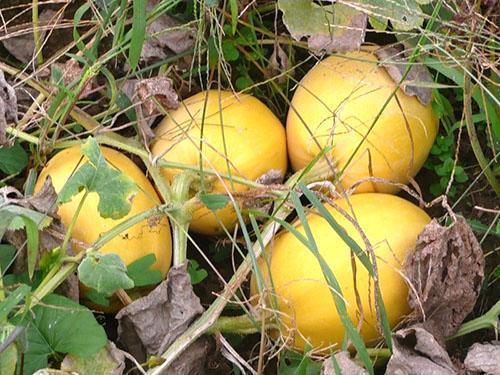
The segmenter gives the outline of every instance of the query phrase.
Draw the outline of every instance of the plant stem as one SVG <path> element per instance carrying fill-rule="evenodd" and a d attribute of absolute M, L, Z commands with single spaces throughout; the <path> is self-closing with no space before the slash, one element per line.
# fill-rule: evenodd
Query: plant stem
<path fill-rule="evenodd" d="M 172 212 L 171 214 L 173 230 L 173 266 L 178 267 L 185 263 L 187 258 L 187 234 L 191 217 L 191 213 L 188 207 L 185 203 L 189 200 L 189 193 L 192 183 L 197 179 L 197 175 L 188 171 L 185 171 L 175 176 L 171 188 L 172 202 L 176 208 Z"/>
<path fill-rule="evenodd" d="M 37 62 L 39 66 L 43 64 L 43 58 L 41 44 L 41 36 L 39 30 L 39 15 L 38 0 L 32 0 L 32 15 L 33 33 L 35 48 L 35 54 Z"/>
<path fill-rule="evenodd" d="M 252 257 L 258 258 L 264 249 L 281 226 L 276 221 L 269 221 L 264 227 L 262 231 L 262 241 L 256 241 L 245 258 L 231 278 L 222 292 L 204 313 L 182 334 L 177 338 L 161 356 L 165 360 L 159 366 L 149 370 L 148 374 L 155 375 L 159 375 L 192 343 L 217 323 L 217 318 L 219 317 L 227 303 L 245 279 L 252 268 Z M 329 168 L 326 173 L 324 168 L 314 169 L 306 171 L 302 170 L 297 172 L 287 181 L 286 185 L 290 187 L 294 187 L 298 181 L 307 181 L 307 183 L 316 181 L 320 178 L 332 178 L 328 174 Z M 276 201 L 274 216 L 279 219 L 285 219 L 293 209 L 284 204 L 288 197 L 288 192 L 282 191 Z M 259 244 L 262 242 L 263 247 Z"/>
<path fill-rule="evenodd" d="M 246 314 L 241 315 L 229 317 L 225 316 L 219 317 L 215 323 L 204 333 L 207 334 L 224 333 L 228 333 L 244 335 L 260 332 L 260 326 L 261 322 L 257 320 L 253 319 Z"/>
<path fill-rule="evenodd" d="M 71 235 L 84 203 L 88 195 L 88 190 L 85 190 L 84 194 L 81 199 L 69 225 L 66 231 L 63 242 L 61 248 L 61 256 L 63 257 L 66 255 L 67 249 L 68 244 L 71 239 Z"/>
<path fill-rule="evenodd" d="M 456 338 L 479 330 L 489 328 L 493 328 L 497 334 L 498 333 L 499 327 L 499 322 L 498 318 L 500 314 L 500 299 L 489 311 L 482 316 L 478 318 L 472 320 L 463 324 L 455 334 L 447 338 L 447 340 L 451 340 Z"/>

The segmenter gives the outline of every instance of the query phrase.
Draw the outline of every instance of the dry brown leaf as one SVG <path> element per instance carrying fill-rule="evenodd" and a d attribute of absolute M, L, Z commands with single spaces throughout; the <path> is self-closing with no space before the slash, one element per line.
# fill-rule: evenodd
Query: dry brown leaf
<path fill-rule="evenodd" d="M 268 66 L 266 70 L 266 76 L 270 78 L 280 74 L 286 71 L 290 68 L 290 62 L 288 56 L 278 43 L 276 43 L 273 52 L 270 57 Z M 281 76 L 276 80 L 280 83 L 285 82 L 287 78 L 286 76 Z"/>
<path fill-rule="evenodd" d="M 447 353 L 439 344 L 431 334 L 421 327 L 411 327 L 400 330 L 393 334 L 393 353 L 387 365 L 386 375 L 420 375 L 424 374 L 431 375 L 452 375 L 457 374 L 452 362 Z"/>
<path fill-rule="evenodd" d="M 173 51 L 176 55 L 191 48 L 194 44 L 194 38 L 195 34 L 194 30 L 183 25 L 179 22 L 166 14 L 162 14 L 147 26 L 146 33 L 148 37 L 143 46 L 141 54 L 141 60 L 147 62 L 163 59 L 168 56 L 168 50 Z M 147 6 L 147 11 L 151 12 L 160 0 L 149 0 Z"/>
<path fill-rule="evenodd" d="M 364 375 L 368 374 L 368 371 L 354 362 L 351 358 L 349 353 L 345 351 L 342 351 L 335 354 L 334 357 L 340 369 L 342 374 L 359 375 Z M 323 363 L 321 371 L 321 375 L 336 375 L 335 367 L 334 367 L 332 358 L 327 358 Z"/>
<path fill-rule="evenodd" d="M 58 63 L 54 64 L 62 71 L 63 75 L 63 82 L 65 86 L 67 86 L 74 82 L 79 82 L 82 76 L 83 71 L 79 64 L 76 60 L 71 59 L 62 64 Z M 96 78 L 93 77 L 87 81 L 79 94 L 79 98 L 84 98 L 88 96 L 97 86 Z"/>
<path fill-rule="evenodd" d="M 394 82 L 399 83 L 407 68 L 407 62 L 411 54 L 411 48 L 406 46 L 402 43 L 386 46 L 378 49 L 374 52 L 381 64 L 392 78 Z M 416 96 L 419 101 L 424 105 L 429 105 L 432 98 L 432 92 L 431 88 L 425 85 L 433 82 L 432 77 L 424 64 L 416 63 L 411 66 L 405 80 L 401 85 L 402 90 L 409 96 Z"/>
<path fill-rule="evenodd" d="M 35 44 L 33 34 L 32 32 L 18 36 L 5 39 L 2 42 L 4 46 L 16 59 L 25 64 L 29 62 L 33 59 L 35 52 Z M 49 26 L 58 23 L 56 16 L 58 12 L 50 9 L 43 9 L 39 15 L 39 23 Z M 41 34 L 41 39 L 43 40 L 47 31 L 42 29 Z"/>
<path fill-rule="evenodd" d="M 413 287 L 416 289 L 417 295 L 411 290 L 409 297 L 409 303 L 426 329 L 430 332 L 440 341 L 446 337 L 454 334 L 468 314 L 472 311 L 479 293 L 484 277 L 484 256 L 479 244 L 472 231 L 464 219 L 460 217 L 449 227 L 443 227 L 434 220 L 426 226 L 418 238 L 415 251 L 407 258 L 404 271 Z"/>
<path fill-rule="evenodd" d="M 151 128 L 152 123 L 157 116 L 161 114 L 158 108 L 157 102 L 166 110 L 175 109 L 179 107 L 179 99 L 177 94 L 173 87 L 172 80 L 166 77 L 159 76 L 154 78 L 139 80 L 127 80 L 120 90 L 126 95 L 135 107 L 137 116 L 137 123 L 141 137 L 147 145 L 154 137 L 154 133 Z"/>
<path fill-rule="evenodd" d="M 155 102 L 155 100 L 161 104 L 165 110 L 177 109 L 179 106 L 179 98 L 173 87 L 172 79 L 163 76 L 159 76 L 154 78 L 139 80 L 136 87 L 137 94 L 143 106 L 146 115 L 150 116 L 156 113 L 159 113 L 158 106 Z"/>
<path fill-rule="evenodd" d="M 17 97 L 15 91 L 10 84 L 6 81 L 4 73 L 1 69 L 0 71 L 0 147 L 7 146 L 11 146 L 12 144 L 8 142 L 6 135 L 6 130 L 8 122 L 17 122 L 18 118 L 17 113 Z"/>
<path fill-rule="evenodd" d="M 138 361 L 144 361 L 148 355 L 158 355 L 164 352 L 177 337 L 182 334 L 196 317 L 204 311 L 199 299 L 193 291 L 189 275 L 186 271 L 187 265 L 176 268 L 172 268 L 169 272 L 166 280 L 157 287 L 147 296 L 139 299 L 120 310 L 116 317 L 118 321 L 118 339 Z M 193 352 L 203 360 L 204 360 L 208 351 L 204 352 L 208 345 L 195 342 L 182 356 L 178 358 L 177 367 L 191 366 L 188 362 L 193 360 Z"/>
<path fill-rule="evenodd" d="M 484 373 L 494 375 L 500 375 L 500 342 L 496 342 L 483 344 L 479 343 L 476 343 L 472 345 L 468 352 L 464 362 L 466 369 L 470 371 Z"/>

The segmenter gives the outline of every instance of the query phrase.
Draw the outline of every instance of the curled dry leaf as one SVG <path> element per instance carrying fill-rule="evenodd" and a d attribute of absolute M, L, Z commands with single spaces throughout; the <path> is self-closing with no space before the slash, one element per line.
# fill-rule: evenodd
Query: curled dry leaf
<path fill-rule="evenodd" d="M 4 46 L 16 59 L 25 64 L 29 62 L 34 58 L 35 52 L 35 44 L 33 34 L 34 33 L 30 32 L 25 34 L 5 39 L 2 42 Z M 40 34 L 42 41 L 45 37 L 47 30 L 58 22 L 58 12 L 50 9 L 43 9 L 39 15 L 39 25 L 42 26 L 42 25 L 47 26 L 42 28 Z"/>
<path fill-rule="evenodd" d="M 402 43 L 386 46 L 378 49 L 374 52 L 381 64 L 386 70 L 390 76 L 396 83 L 400 82 L 407 68 L 407 63 L 412 52 L 410 47 Z M 432 97 L 432 89 L 428 86 L 432 81 L 432 77 L 424 64 L 414 63 L 411 67 L 401 87 L 406 94 L 410 96 L 416 96 L 419 101 L 424 105 L 430 104 Z"/>
<path fill-rule="evenodd" d="M 7 146 L 12 146 L 7 140 L 6 133 L 7 123 L 12 121 L 17 122 L 18 118 L 17 113 L 17 98 L 15 90 L 7 82 L 5 78 L 4 72 L 0 69 L 0 147 Z"/>
<path fill-rule="evenodd" d="M 147 62 L 166 58 L 168 53 L 168 49 L 172 51 L 176 54 L 183 52 L 191 48 L 194 44 L 194 37 L 195 33 L 193 29 L 185 26 L 173 18 L 166 14 L 162 14 L 150 23 L 145 30 L 148 37 L 143 46 L 141 54 L 141 60 Z M 147 6 L 147 11 L 150 12 L 158 5 L 159 0 L 149 0 Z"/>
<path fill-rule="evenodd" d="M 150 127 L 156 117 L 162 113 L 158 109 L 157 101 L 165 110 L 170 110 L 178 108 L 179 104 L 179 98 L 173 87 L 172 80 L 166 77 L 159 76 L 154 78 L 139 80 L 127 80 L 121 89 L 133 104 L 136 110 L 137 118 L 137 123 L 141 137 L 147 145 L 154 137 L 154 133 Z"/>
<path fill-rule="evenodd" d="M 359 49 L 364 40 L 367 21 L 367 15 L 347 5 L 334 2 L 332 5 L 319 5 L 310 0 L 278 0 L 278 6 L 283 13 L 283 21 L 293 38 L 300 41 L 303 37 L 307 37 L 309 48 L 316 50 L 325 50 L 329 52 L 345 52 Z"/>
<path fill-rule="evenodd" d="M 282 73 L 290 68 L 290 62 L 288 56 L 278 43 L 274 44 L 274 49 L 269 59 L 269 64 L 266 70 L 266 75 L 269 77 L 273 77 Z M 278 78 L 279 83 L 286 81 L 286 75 Z"/>
<path fill-rule="evenodd" d="M 474 343 L 468 352 L 464 362 L 465 367 L 468 371 L 477 372 L 495 375 L 500 375 L 500 342 L 496 342 L 483 344 L 479 343 Z"/>
<path fill-rule="evenodd" d="M 368 371 L 354 362 L 351 358 L 349 353 L 345 351 L 342 351 L 337 353 L 333 356 L 340 369 L 342 374 L 359 375 L 367 375 Z M 330 357 L 324 361 L 321 371 L 321 375 L 336 375 L 336 373 L 332 358 Z"/>
<path fill-rule="evenodd" d="M 139 80 L 136 87 L 138 97 L 142 103 L 146 115 L 150 116 L 159 112 L 158 107 L 154 100 L 156 100 L 163 106 L 165 110 L 177 109 L 179 106 L 179 98 L 173 87 L 172 79 L 159 76 L 154 78 Z"/>
<path fill-rule="evenodd" d="M 80 375 L 90 374 L 122 375 L 125 369 L 125 357 L 124 352 L 118 349 L 113 342 L 109 342 L 106 346 L 90 357 L 83 358 L 69 354 L 65 356 L 65 357 L 61 364 L 61 370 L 71 373 L 82 374 Z"/>
<path fill-rule="evenodd" d="M 484 256 L 479 244 L 472 231 L 464 219 L 460 217 L 449 227 L 443 227 L 434 220 L 426 226 L 418 238 L 415 251 L 407 258 L 404 271 L 418 295 L 411 290 L 409 297 L 409 304 L 415 311 L 419 319 L 423 322 L 423 326 L 439 340 L 455 333 L 462 322 L 472 310 L 480 291 L 484 276 Z"/>
<path fill-rule="evenodd" d="M 182 334 L 196 317 L 204 311 L 199 299 L 193 291 L 189 275 L 186 270 L 187 264 L 183 266 L 171 269 L 168 274 L 167 279 L 158 286 L 147 296 L 139 299 L 124 308 L 117 314 L 118 324 L 118 339 L 138 361 L 144 361 L 148 355 L 161 355 L 177 337 Z M 187 349 L 176 361 L 172 368 L 191 368 L 193 372 L 182 372 L 185 373 L 196 373 L 195 369 L 203 366 L 208 350 L 208 343 L 196 342 Z"/>
<path fill-rule="evenodd" d="M 409 375 L 419 375 L 423 374 L 438 375 L 453 375 L 457 373 L 445 349 L 442 348 L 432 335 L 423 328 L 415 326 L 400 330 L 393 334 L 393 353 L 387 365 L 386 375 L 398 375 L 402 374 Z"/>
<path fill-rule="evenodd" d="M 63 75 L 62 77 L 64 85 L 67 86 L 74 82 L 79 82 L 82 76 L 83 71 L 79 64 L 76 60 L 71 59 L 62 64 L 58 63 L 54 64 L 62 71 Z M 95 77 L 93 77 L 87 81 L 79 94 L 79 98 L 84 98 L 91 94 L 93 90 L 97 87 L 97 83 Z"/>

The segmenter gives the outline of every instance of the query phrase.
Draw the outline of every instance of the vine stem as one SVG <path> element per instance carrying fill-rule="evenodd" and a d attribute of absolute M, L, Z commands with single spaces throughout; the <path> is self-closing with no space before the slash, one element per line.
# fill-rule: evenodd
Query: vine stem
<path fill-rule="evenodd" d="M 177 338 L 161 356 L 164 361 L 158 366 L 149 370 L 147 374 L 154 375 L 161 375 L 183 351 L 198 338 L 217 325 L 217 321 L 225 306 L 252 269 L 253 259 L 258 258 L 267 244 L 269 244 L 273 237 L 281 226 L 275 221 L 270 221 L 264 227 L 262 231 L 262 241 L 257 240 L 253 245 L 249 252 L 229 281 L 224 289 L 204 313 L 183 333 Z M 296 172 L 286 183 L 288 187 L 293 188 L 301 180 L 307 183 L 315 182 L 322 178 L 331 178 L 330 169 L 320 161 L 317 166 Z M 284 204 L 288 198 L 289 193 L 281 191 L 279 196 L 274 205 L 278 208 L 274 214 L 274 217 L 284 220 L 292 210 L 288 205 Z M 318 156 L 315 161 L 319 160 Z"/>
<path fill-rule="evenodd" d="M 188 207 L 185 203 L 189 200 L 189 193 L 192 183 L 197 180 L 197 176 L 193 172 L 185 171 L 175 176 L 171 188 L 172 198 L 172 202 L 177 208 L 171 212 L 173 232 L 173 267 L 178 267 L 185 263 L 187 258 L 187 234 L 191 217 L 191 213 Z"/>
<path fill-rule="evenodd" d="M 41 44 L 41 37 L 39 29 L 39 13 L 38 0 L 32 0 L 32 15 L 33 33 L 35 48 L 35 52 L 36 58 L 38 65 L 43 65 L 43 58 Z"/>
<path fill-rule="evenodd" d="M 31 308 L 47 295 L 51 293 L 68 277 L 77 270 L 78 265 L 88 252 L 95 251 L 97 250 L 125 230 L 150 217 L 161 214 L 167 210 L 172 209 L 168 203 L 142 212 L 120 223 L 105 233 L 86 251 L 82 251 L 75 256 L 71 258 L 71 262 L 62 265 L 56 272 L 52 273 L 46 277 L 34 292 L 32 296 L 32 303 L 25 308 L 27 309 Z"/>
<path fill-rule="evenodd" d="M 451 340 L 456 338 L 479 330 L 489 328 L 493 328 L 498 336 L 499 325 L 500 305 L 500 299 L 489 311 L 482 316 L 472 320 L 463 324 L 455 334 L 447 338 L 447 340 Z"/>

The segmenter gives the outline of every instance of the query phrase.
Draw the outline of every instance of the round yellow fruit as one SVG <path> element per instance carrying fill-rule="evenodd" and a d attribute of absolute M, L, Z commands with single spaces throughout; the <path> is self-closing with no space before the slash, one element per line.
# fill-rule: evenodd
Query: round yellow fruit
<path fill-rule="evenodd" d="M 90 245 L 104 233 L 129 218 L 158 205 L 160 200 L 154 188 L 140 169 L 126 156 L 112 149 L 101 147 L 101 151 L 109 165 L 121 171 L 134 181 L 138 187 L 138 191 L 133 198 L 130 212 L 123 218 L 116 220 L 108 218 L 102 218 L 98 211 L 99 196 L 94 191 L 88 194 L 83 204 L 72 233 L 72 238 Z M 156 256 L 156 262 L 151 268 L 161 271 L 163 277 L 165 276 L 170 266 L 172 250 L 170 229 L 167 218 L 163 218 L 159 221 L 155 222 L 145 220 L 129 228 L 105 244 L 99 251 L 103 253 L 117 253 L 123 261 L 127 265 L 151 253 Z M 58 153 L 50 160 L 42 171 L 35 187 L 35 191 L 40 190 L 47 176 L 51 177 L 55 190 L 59 193 L 66 182 L 78 167 L 84 164 L 87 160 L 82 154 L 79 145 L 64 150 Z M 58 214 L 66 228 L 70 224 L 84 193 L 83 191 L 72 197 L 72 201 L 59 205 Z"/>
<path fill-rule="evenodd" d="M 303 169 L 325 146 L 333 146 L 331 156 L 336 163 L 338 172 L 344 170 L 340 180 L 343 187 L 348 188 L 364 178 L 373 176 L 396 182 L 405 184 L 416 175 L 426 160 L 436 136 L 438 128 L 438 120 L 432 111 L 431 105 L 423 106 L 416 97 L 406 95 L 400 88 L 390 101 L 371 131 L 369 129 L 386 101 L 397 86 L 383 67 L 379 66 L 377 58 L 371 51 L 348 52 L 345 56 L 334 55 L 327 58 L 311 69 L 301 81 L 293 97 L 288 115 L 286 131 L 290 161 L 294 170 Z M 366 182 L 358 186 L 356 192 L 380 192 L 393 193 L 399 190 L 396 186 L 383 183 Z M 349 161 L 356 148 L 369 131 L 369 134 L 350 162 Z"/>
<path fill-rule="evenodd" d="M 198 168 L 201 160 L 204 169 L 212 169 L 223 175 L 243 177 L 252 181 L 257 179 L 271 170 L 278 170 L 284 175 L 287 168 L 287 158 L 285 130 L 277 117 L 259 100 L 247 94 L 236 94 L 226 91 L 209 90 L 199 93 L 183 101 L 178 109 L 169 113 L 155 130 L 156 137 L 151 149 L 154 156 L 160 156 L 166 161 L 180 163 Z M 229 230 L 233 229 L 238 219 L 231 203 L 222 208 L 214 212 L 205 207 L 198 209 L 193 213 L 190 227 L 193 231 L 204 234 L 213 235 L 224 233 L 219 221 Z M 245 185 L 235 183 L 227 179 L 216 178 L 211 187 L 211 193 L 243 192 L 248 189 Z M 163 168 L 162 172 L 169 183 L 179 173 L 179 169 Z M 200 150 L 200 139 L 202 146 Z"/>
<path fill-rule="evenodd" d="M 270 308 L 274 297 L 281 319 L 282 333 L 291 339 L 290 345 L 299 350 L 304 350 L 306 342 L 315 349 L 321 350 L 334 345 L 340 346 L 345 333 L 330 290 L 317 259 L 309 249 L 289 231 L 282 231 L 270 244 L 263 255 L 268 260 L 269 268 L 262 258 L 258 262 L 263 277 L 267 304 Z M 390 325 L 394 327 L 410 310 L 407 302 L 408 288 L 399 271 L 407 255 L 414 247 L 418 235 L 431 220 L 423 210 L 400 197 L 379 193 L 352 194 L 348 202 L 344 199 L 334 202 L 352 216 L 352 212 L 372 245 L 376 254 L 380 286 Z M 350 249 L 324 218 L 312 212 L 307 218 L 319 252 L 330 268 L 341 287 L 349 317 L 356 327 L 359 320 L 353 280 Z M 374 300 L 374 286 L 367 270 L 356 256 L 356 284 L 362 305 L 364 316 L 361 334 L 367 344 L 379 338 Z M 333 217 L 358 244 L 363 249 L 367 249 L 358 231 L 341 213 L 331 206 L 325 205 Z M 258 295 L 256 276 L 254 272 L 251 283 L 251 295 Z M 296 229 L 304 236 L 304 228 L 297 223 Z"/>

